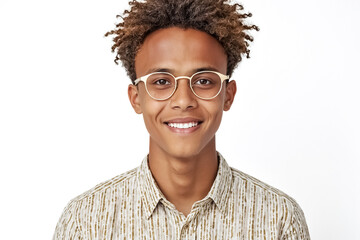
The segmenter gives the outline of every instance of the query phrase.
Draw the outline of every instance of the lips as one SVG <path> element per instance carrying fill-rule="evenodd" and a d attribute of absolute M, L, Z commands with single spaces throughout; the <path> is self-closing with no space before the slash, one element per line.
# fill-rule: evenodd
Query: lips
<path fill-rule="evenodd" d="M 186 128 L 196 127 L 198 124 L 198 122 L 191 122 L 187 123 L 168 123 L 168 127 L 169 126 L 173 128 L 188 129 Z"/>
<path fill-rule="evenodd" d="M 194 118 L 175 118 L 177 119 L 173 119 L 163 122 L 172 129 L 190 129 L 198 127 L 202 122 L 201 120 Z"/>

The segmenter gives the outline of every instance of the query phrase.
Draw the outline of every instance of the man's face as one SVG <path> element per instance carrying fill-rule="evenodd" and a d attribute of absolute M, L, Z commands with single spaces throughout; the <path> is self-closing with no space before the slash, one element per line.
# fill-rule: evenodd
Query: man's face
<path fill-rule="evenodd" d="M 150 151 L 160 151 L 164 154 L 179 158 L 185 158 L 195 156 L 203 151 L 215 147 L 215 134 L 220 124 L 223 110 L 229 110 L 236 91 L 235 81 L 230 82 L 226 87 L 225 82 L 219 95 L 212 100 L 202 100 L 195 96 L 190 88 L 188 79 L 179 79 L 177 89 L 170 99 L 161 101 L 155 100 L 148 95 L 143 82 L 138 83 L 138 87 L 129 84 L 129 100 L 137 113 L 142 113 L 146 127 L 150 135 Z M 169 72 L 175 76 L 190 76 L 200 70 L 211 70 L 226 74 L 227 66 L 227 57 L 223 48 L 215 39 L 206 33 L 196 30 L 173 27 L 158 30 L 147 36 L 135 59 L 136 76 L 140 77 L 156 71 Z M 181 125 L 186 123 L 196 123 L 189 126 Z"/>

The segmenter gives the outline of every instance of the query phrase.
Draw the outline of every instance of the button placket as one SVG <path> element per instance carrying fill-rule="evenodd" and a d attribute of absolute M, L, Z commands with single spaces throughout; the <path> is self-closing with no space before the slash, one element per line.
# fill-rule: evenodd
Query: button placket
<path fill-rule="evenodd" d="M 201 205 L 195 205 L 194 207 L 184 221 L 181 227 L 180 234 L 180 239 L 196 239 L 196 235 L 197 221 L 198 223 L 197 218 L 199 214 Z"/>
<path fill-rule="evenodd" d="M 185 222 L 181 227 L 180 234 L 180 238 L 181 240 L 186 239 L 187 239 L 187 235 L 186 232 L 188 228 L 189 223 L 187 222 Z"/>

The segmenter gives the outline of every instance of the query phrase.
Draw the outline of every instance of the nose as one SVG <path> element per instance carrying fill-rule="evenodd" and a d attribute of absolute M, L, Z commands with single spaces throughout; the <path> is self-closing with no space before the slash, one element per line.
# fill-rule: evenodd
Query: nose
<path fill-rule="evenodd" d="M 171 107 L 174 109 L 178 109 L 185 110 L 195 108 L 197 107 L 197 99 L 195 95 L 193 93 L 189 86 L 190 82 L 187 78 L 177 79 L 177 88 L 173 95 L 170 99 L 171 101 Z"/>

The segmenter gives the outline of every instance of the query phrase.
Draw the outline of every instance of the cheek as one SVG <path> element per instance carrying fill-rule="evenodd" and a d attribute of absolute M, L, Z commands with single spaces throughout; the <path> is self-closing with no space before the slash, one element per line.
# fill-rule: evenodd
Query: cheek
<path fill-rule="evenodd" d="M 219 94 L 219 98 L 216 99 L 216 106 L 214 106 L 214 114 L 216 123 L 218 128 L 221 122 L 224 110 L 225 95 L 226 93 L 224 88 L 223 88 L 221 93 Z"/>
<path fill-rule="evenodd" d="M 154 132 L 156 131 L 159 126 L 159 124 L 162 124 L 160 116 L 163 111 L 165 107 L 165 103 L 154 100 L 149 97 L 146 97 L 141 100 L 141 106 L 143 113 L 143 118 L 147 129 L 149 133 Z"/>
<path fill-rule="evenodd" d="M 162 107 L 160 102 L 153 99 L 148 95 L 144 87 L 139 88 L 139 92 L 140 106 L 143 113 L 143 116 L 144 120 L 149 120 L 153 118 L 157 115 L 157 113 L 161 111 Z"/>
<path fill-rule="evenodd" d="M 219 99 L 219 101 L 213 102 L 209 102 L 209 103 L 206 108 L 208 112 L 209 119 L 211 123 L 212 126 L 210 126 L 216 130 L 217 130 L 221 122 L 223 111 L 223 107 L 222 100 Z"/>
<path fill-rule="evenodd" d="M 215 116 L 215 121 L 216 131 L 219 127 L 222 119 L 223 112 L 222 108 L 219 108 Z"/>

